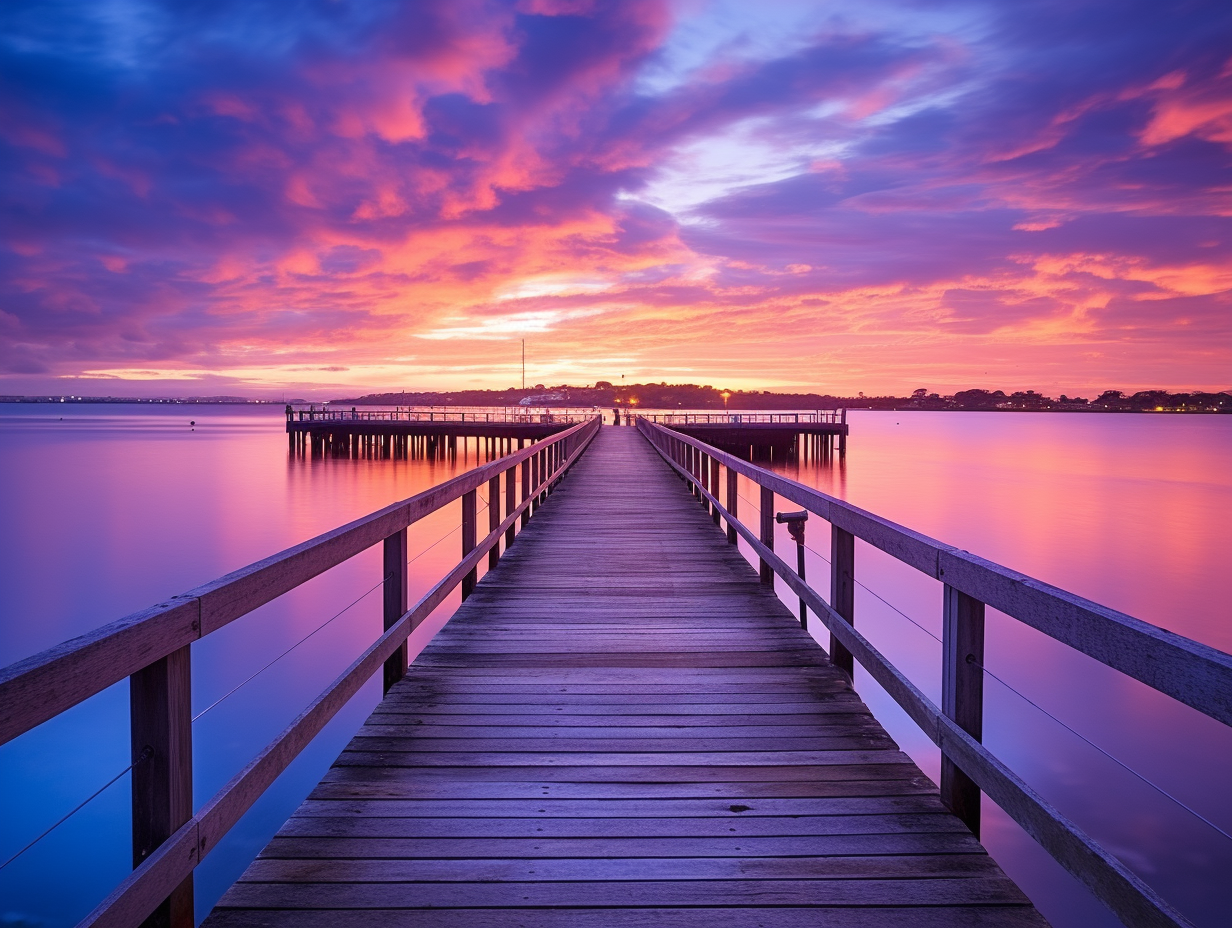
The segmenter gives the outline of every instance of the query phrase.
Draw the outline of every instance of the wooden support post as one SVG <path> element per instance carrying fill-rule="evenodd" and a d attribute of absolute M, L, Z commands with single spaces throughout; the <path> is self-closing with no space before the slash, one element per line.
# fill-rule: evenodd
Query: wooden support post
<path fill-rule="evenodd" d="M 531 478 L 532 502 L 529 511 L 533 514 L 537 509 L 539 505 L 540 465 L 540 459 L 541 453 L 535 453 L 530 456 L 531 466 Z"/>
<path fill-rule="evenodd" d="M 472 552 L 476 546 L 477 494 L 474 489 L 464 494 L 462 498 L 462 514 L 461 518 L 462 538 L 462 554 L 464 558 Z M 477 582 L 477 569 L 473 569 L 464 576 L 462 583 L 462 599 L 466 600 L 473 591 Z"/>
<path fill-rule="evenodd" d="M 717 500 L 719 496 L 720 468 L 718 460 L 711 456 L 710 463 L 710 492 Z M 720 516 L 718 508 L 714 507 L 712 510 L 712 515 L 715 526 L 720 524 Z"/>
<path fill-rule="evenodd" d="M 193 816 L 192 778 L 191 665 L 190 646 L 184 646 L 130 676 L 130 718 L 132 773 L 132 841 L 134 869 L 144 862 L 159 846 Z M 143 924 L 143 928 L 194 928 L 193 878 L 190 874 Z"/>
<path fill-rule="evenodd" d="M 728 465 L 726 469 L 726 507 L 733 520 L 737 517 L 738 509 L 738 473 Z M 727 529 L 728 542 L 733 545 L 737 544 L 738 538 L 737 531 L 733 523 L 729 521 Z"/>
<path fill-rule="evenodd" d="M 831 586 L 830 605 L 838 615 L 849 623 L 854 624 L 854 535 L 832 524 L 831 561 Z M 852 654 L 831 633 L 830 640 L 830 656 L 832 663 L 853 679 L 854 661 Z"/>
<path fill-rule="evenodd" d="M 383 628 L 387 630 L 399 621 L 409 608 L 408 595 L 408 530 L 404 529 L 385 538 L 383 546 Z M 407 642 L 404 640 L 398 650 L 384 663 L 383 678 L 383 692 L 388 692 L 390 687 L 405 676 L 408 666 Z"/>
<path fill-rule="evenodd" d="M 521 472 L 521 503 L 530 498 L 531 486 L 531 461 L 528 459 L 522 462 L 520 466 Z M 530 516 L 530 511 L 529 507 L 522 511 L 520 519 L 522 529 L 527 526 Z M 520 445 L 523 439 L 519 439 Z"/>
<path fill-rule="evenodd" d="M 500 479 L 498 475 L 491 478 L 488 483 L 489 534 L 499 527 L 501 521 L 500 504 Z M 496 568 L 500 554 L 500 542 L 499 537 L 489 551 L 488 566 L 489 570 Z"/>
<path fill-rule="evenodd" d="M 982 741 L 985 604 L 945 584 L 944 589 L 942 711 L 977 741 Z M 948 808 L 965 823 L 975 836 L 980 837 L 981 792 L 971 779 L 943 754 L 941 761 L 941 798 Z"/>
<path fill-rule="evenodd" d="M 505 506 L 504 513 L 506 517 L 511 516 L 516 507 L 516 483 L 517 471 L 516 467 L 510 467 L 505 472 Z M 505 533 L 505 548 L 508 549 L 515 539 L 515 526 L 511 524 Z"/>
<path fill-rule="evenodd" d="M 765 487 L 760 487 L 760 541 L 773 551 L 774 543 L 774 530 L 775 520 L 773 491 Z M 772 565 L 763 559 L 759 559 L 760 567 L 760 579 L 762 584 L 773 585 L 774 575 Z"/>

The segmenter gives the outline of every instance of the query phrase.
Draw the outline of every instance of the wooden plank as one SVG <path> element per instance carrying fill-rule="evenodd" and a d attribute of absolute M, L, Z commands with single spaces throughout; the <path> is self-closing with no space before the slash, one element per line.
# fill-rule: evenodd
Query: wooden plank
<path fill-rule="evenodd" d="M 983 854 L 937 854 L 924 857 L 887 855 L 842 857 L 677 858 L 553 859 L 528 861 L 523 859 L 455 860 L 419 860 L 412 871 L 415 882 L 514 882 L 653 881 L 669 869 L 675 879 L 703 880 L 864 879 L 892 879 L 906 876 L 959 877 L 995 875 L 997 867 Z M 246 875 L 247 882 L 407 882 L 407 866 L 399 860 L 333 860 L 260 858 Z"/>
<path fill-rule="evenodd" d="M 1027 904 L 1020 890 L 1004 878 L 970 877 L 964 879 L 826 880 L 743 881 L 549 882 L 545 881 L 508 884 L 476 883 L 393 883 L 371 882 L 325 883 L 298 882 L 294 884 L 237 882 L 219 905 L 316 909 L 320 908 L 451 907 L 497 907 L 508 904 L 515 892 L 520 905 L 543 906 L 649 907 L 704 904 L 717 905 L 883 906 L 892 905 L 988 905 Z"/>
<path fill-rule="evenodd" d="M 383 858 L 406 859 L 488 859 L 521 858 L 530 860 L 602 858 L 606 859 L 732 857 L 744 859 L 801 856 L 859 856 L 951 854 L 960 853 L 984 854 L 979 844 L 964 827 L 956 831 L 861 835 L 799 836 L 655 837 L 503 838 L 499 837 L 397 838 L 301 838 L 275 837 L 262 854 L 264 858 L 333 860 Z"/>
<path fill-rule="evenodd" d="M 822 913 L 815 907 L 720 907 L 693 906 L 681 908 L 584 908 L 420 909 L 414 908 L 349 910 L 217 909 L 209 924 L 223 928 L 368 928 L 374 924 L 396 928 L 491 928 L 497 918 L 502 928 L 713 928 L 716 924 L 741 928 L 817 928 Z M 823 911 L 825 928 L 1043 928 L 1047 926 L 1032 908 L 1021 906 L 932 906 L 927 908 L 915 907 L 828 908 Z"/>

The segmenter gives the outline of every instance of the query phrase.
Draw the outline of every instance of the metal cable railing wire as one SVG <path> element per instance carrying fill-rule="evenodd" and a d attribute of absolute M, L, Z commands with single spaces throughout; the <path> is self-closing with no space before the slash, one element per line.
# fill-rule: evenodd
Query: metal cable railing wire
<path fill-rule="evenodd" d="M 136 760 L 128 765 L 76 806 L 2 863 L 0 863 L 0 870 L 4 869 L 15 861 L 54 831 L 120 779 L 136 767 L 150 758 L 153 753 L 152 748 L 146 746 Z"/>
<path fill-rule="evenodd" d="M 153 756 L 153 749 L 147 745 L 138 757 L 88 796 L 0 864 L 0 871 L 5 869 L 34 847 L 126 775 Z M 375 584 L 328 619 L 192 717 L 191 722 L 196 722 L 254 679 L 358 604 L 387 582 L 394 574 L 385 575 Z M 408 566 L 461 529 L 459 524 L 407 560 Z M 476 514 L 488 508 L 489 504 L 486 498 L 478 496 L 482 504 L 477 506 Z"/>
<path fill-rule="evenodd" d="M 194 723 L 254 679 L 344 614 L 380 587 L 393 576 L 392 572 L 384 577 L 353 601 L 324 622 L 216 700 L 191 718 Z"/>
<path fill-rule="evenodd" d="M 1232 841 L 1232 834 L 1170 792 L 1118 758 L 1024 694 L 978 661 L 971 660 L 985 674 L 1042 714 L 1127 772 L 1224 837 Z M 907 613 L 858 580 L 855 583 L 894 612 L 929 636 L 939 644 L 943 644 L 942 639 Z M 828 565 L 830 561 L 806 543 L 804 547 Z M 761 510 L 742 494 L 737 494 L 756 510 Z"/>

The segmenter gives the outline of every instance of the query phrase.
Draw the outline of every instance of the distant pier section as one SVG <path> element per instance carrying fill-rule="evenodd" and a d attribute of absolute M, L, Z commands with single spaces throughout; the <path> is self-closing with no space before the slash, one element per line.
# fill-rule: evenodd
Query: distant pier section
<path fill-rule="evenodd" d="M 667 427 L 749 460 L 780 460 L 797 456 L 802 460 L 830 460 L 835 454 L 845 458 L 849 430 L 844 409 L 801 411 L 658 412 L 648 411 L 636 414 L 650 421 Z"/>
<path fill-rule="evenodd" d="M 290 452 L 302 457 L 381 458 L 427 458 L 455 456 L 458 438 L 475 438 L 490 457 L 506 454 L 600 415 L 617 424 L 632 426 L 638 417 L 676 430 L 751 461 L 774 461 L 792 459 L 824 461 L 845 456 L 848 431 L 845 409 L 800 411 L 673 411 L 615 407 L 611 412 L 579 407 L 421 407 L 375 408 L 307 405 L 286 407 L 286 425 Z"/>
<path fill-rule="evenodd" d="M 573 425 L 595 417 L 594 409 L 564 408 L 556 409 L 519 407 L 499 408 L 407 408 L 381 409 L 309 405 L 302 407 L 286 406 L 286 427 L 290 452 L 299 456 L 357 458 L 432 458 L 457 455 L 457 438 L 476 437 L 493 456 L 505 454 L 568 429 Z"/>

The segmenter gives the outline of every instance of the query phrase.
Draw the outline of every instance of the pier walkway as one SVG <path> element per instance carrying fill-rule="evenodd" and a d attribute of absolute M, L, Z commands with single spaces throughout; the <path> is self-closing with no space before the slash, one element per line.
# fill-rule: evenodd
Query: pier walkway
<path fill-rule="evenodd" d="M 868 926 L 1037 926 L 1046 924 L 958 818 L 945 809 L 934 786 L 883 731 L 846 680 L 637 429 L 604 427 L 508 550 L 390 691 L 318 786 L 214 910 L 206 926 L 402 926 L 591 928 L 717 926 Z"/>

